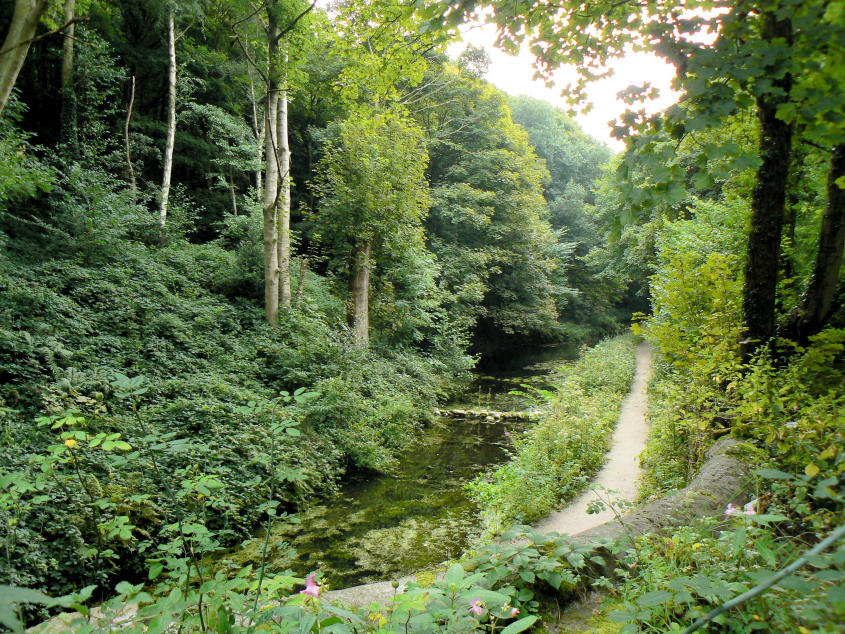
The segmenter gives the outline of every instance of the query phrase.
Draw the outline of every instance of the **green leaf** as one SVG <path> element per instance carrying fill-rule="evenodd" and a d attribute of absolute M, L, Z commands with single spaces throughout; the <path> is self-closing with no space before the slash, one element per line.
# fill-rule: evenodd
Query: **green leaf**
<path fill-rule="evenodd" d="M 156 562 L 151 565 L 149 570 L 148 577 L 151 581 L 155 579 L 162 573 L 163 569 L 163 564 L 159 562 Z"/>
<path fill-rule="evenodd" d="M 672 599 L 674 594 L 664 590 L 656 590 L 647 593 L 636 598 L 636 603 L 645 607 L 652 607 L 663 604 Z"/>
<path fill-rule="evenodd" d="M 465 575 L 465 571 L 463 567 L 459 564 L 454 564 L 448 569 L 444 579 L 448 584 L 454 584 L 459 583 L 463 579 Z"/>
<path fill-rule="evenodd" d="M 776 469 L 762 468 L 764 469 L 758 469 L 754 472 L 758 475 L 766 479 L 771 479 L 788 480 L 793 478 L 793 475 Z"/>
<path fill-rule="evenodd" d="M 626 623 L 635 620 L 635 614 L 629 611 L 616 610 L 609 613 L 608 618 L 612 621 L 618 623 Z"/>
<path fill-rule="evenodd" d="M 538 619 L 537 615 L 532 615 L 520 619 L 510 624 L 501 631 L 501 634 L 516 634 L 524 631 L 531 627 Z"/>
<path fill-rule="evenodd" d="M 493 591 L 481 588 L 474 588 L 471 592 L 473 598 L 478 598 L 487 603 L 491 603 L 504 604 L 509 602 L 510 598 L 508 595 Z"/>

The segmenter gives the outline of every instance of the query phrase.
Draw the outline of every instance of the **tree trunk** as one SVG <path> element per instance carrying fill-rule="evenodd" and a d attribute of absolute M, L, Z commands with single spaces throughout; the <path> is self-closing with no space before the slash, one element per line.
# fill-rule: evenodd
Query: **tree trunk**
<path fill-rule="evenodd" d="M 349 324 L 353 331 L 353 335 L 357 345 L 362 346 L 366 345 L 368 341 L 369 321 L 369 308 L 368 303 L 372 245 L 368 243 L 365 245 L 357 248 L 354 255 L 354 268 L 350 282 L 351 300 L 350 311 L 348 317 Z"/>
<path fill-rule="evenodd" d="M 64 18 L 67 25 L 64 34 L 61 73 L 61 117 L 60 140 L 68 146 L 71 156 L 75 158 L 79 153 L 77 127 L 77 102 L 73 82 L 74 58 L 74 47 L 75 25 L 73 21 L 75 12 L 75 0 L 66 0 Z"/>
<path fill-rule="evenodd" d="M 278 324 L 279 293 L 278 276 L 277 218 L 278 188 L 277 141 L 277 119 L 280 84 L 279 63 L 279 29 L 274 7 L 268 5 L 268 70 L 267 93 L 265 108 L 265 164 L 263 210 L 264 268 L 265 278 L 265 312 L 269 323 L 274 326 Z"/>
<path fill-rule="evenodd" d="M 845 144 L 839 144 L 833 151 L 827 186 L 827 201 L 822 220 L 817 254 L 813 272 L 802 305 L 788 317 L 782 331 L 783 335 L 805 345 L 810 337 L 823 329 L 835 306 L 835 299 L 839 284 L 839 276 L 845 248 L 845 189 L 836 184 L 836 180 L 845 176 Z"/>
<path fill-rule="evenodd" d="M 290 153 L 288 135 L 288 104 L 287 89 L 282 89 L 279 97 L 277 135 L 279 158 L 279 168 L 280 188 L 278 210 L 278 253 L 280 296 L 280 302 L 283 307 L 289 309 L 291 304 L 290 252 L 290 204 L 291 200 L 290 187 Z"/>
<path fill-rule="evenodd" d="M 254 136 L 257 142 L 257 163 L 260 165 L 264 163 L 264 156 L 263 152 L 264 144 L 264 130 L 265 126 L 259 124 L 258 110 L 254 87 L 254 84 L 251 72 L 249 73 L 250 85 L 250 96 L 252 108 L 252 124 Z M 256 196 L 260 199 L 263 195 L 263 182 L 261 168 L 255 170 L 255 176 Z"/>
<path fill-rule="evenodd" d="M 164 160 L 160 209 L 160 227 L 165 228 L 167 214 L 171 179 L 176 127 L 176 72 L 175 33 L 174 14 L 172 10 L 168 14 L 168 44 L 169 64 L 168 87 L 168 128 Z"/>
<path fill-rule="evenodd" d="M 232 202 L 233 208 L 233 215 L 238 217 L 238 212 L 237 199 L 233 176 L 233 169 L 231 165 L 228 166 L 229 178 L 229 184 Z"/>
<path fill-rule="evenodd" d="M 308 266 L 308 257 L 303 257 L 300 261 L 299 280 L 295 300 L 295 308 L 300 309 L 304 291 L 305 283 Z"/>
<path fill-rule="evenodd" d="M 135 205 L 137 201 L 137 183 L 134 169 L 131 158 L 130 125 L 133 112 L 135 93 L 135 75 L 131 76 L 131 88 L 130 97 L 124 129 L 126 156 L 130 180 L 132 199 L 132 204 Z"/>
<path fill-rule="evenodd" d="M 35 36 L 40 19 L 48 4 L 47 0 L 16 0 L 11 23 L 7 34 L 0 51 L 0 115 L 4 109 L 26 57 L 32 40 Z"/>
<path fill-rule="evenodd" d="M 801 200 L 800 194 L 801 184 L 807 176 L 805 165 L 807 158 L 807 152 L 804 145 L 799 143 L 793 147 L 791 166 L 788 177 L 782 240 L 787 243 L 783 245 L 782 262 L 783 278 L 788 280 L 793 278 L 795 274 L 795 234 L 798 210 Z M 795 139 L 800 138 L 800 131 L 796 129 L 793 133 Z"/>
<path fill-rule="evenodd" d="M 757 100 L 759 121 L 761 130 L 760 151 L 762 162 L 757 172 L 752 197 L 751 223 L 748 240 L 743 293 L 743 317 L 745 329 L 741 350 L 742 358 L 747 361 L 753 353 L 772 339 L 776 333 L 775 306 L 786 189 L 791 153 L 792 127 L 775 116 L 778 106 L 787 100 L 792 82 L 788 73 L 772 82 L 783 91 L 783 96 L 762 95 Z M 766 39 L 791 38 L 791 24 L 789 20 L 778 20 L 771 14 L 764 15 Z"/>

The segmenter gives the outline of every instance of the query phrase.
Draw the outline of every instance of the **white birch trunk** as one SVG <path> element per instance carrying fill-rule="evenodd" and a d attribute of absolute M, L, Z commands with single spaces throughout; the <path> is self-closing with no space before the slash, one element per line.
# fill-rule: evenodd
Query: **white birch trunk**
<path fill-rule="evenodd" d="M 278 40 L 279 30 L 274 11 L 268 6 L 268 65 L 267 102 L 265 106 L 265 164 L 263 210 L 263 233 L 265 268 L 265 311 L 269 324 L 278 325 L 279 290 L 277 209 L 279 177 L 277 155 L 278 148 L 277 133 L 277 122 L 280 85 Z"/>
<path fill-rule="evenodd" d="M 48 4 L 46 0 L 16 0 L 11 23 L 5 39 L 0 50 L 0 115 L 8 101 L 17 78 L 26 58 L 32 40 L 35 36 L 40 19 Z"/>
<path fill-rule="evenodd" d="M 288 98 L 287 89 L 282 89 L 279 94 L 277 135 L 278 143 L 280 190 L 278 198 L 278 252 L 280 303 L 284 308 L 289 309 L 291 305 L 290 250 L 290 205 L 291 201 L 290 180 L 290 153 L 288 135 Z"/>
<path fill-rule="evenodd" d="M 163 229 L 166 223 L 171 179 L 176 127 L 176 67 L 174 14 L 172 10 L 168 13 L 168 39 L 169 65 L 168 88 L 168 128 L 165 151 L 160 208 L 160 225 Z"/>

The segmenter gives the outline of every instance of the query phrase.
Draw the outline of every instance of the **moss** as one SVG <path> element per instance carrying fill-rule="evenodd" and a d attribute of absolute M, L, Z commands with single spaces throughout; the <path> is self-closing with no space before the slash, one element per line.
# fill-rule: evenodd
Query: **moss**
<path fill-rule="evenodd" d="M 568 605 L 562 609 L 555 603 L 546 603 L 541 610 L 543 629 L 537 630 L 555 634 L 581 632 L 593 634 L 618 634 L 623 629 L 623 624 L 612 621 L 607 615 L 618 606 L 614 603 L 608 604 L 603 595 L 596 593 L 591 593 L 583 600 L 577 601 Z"/>
<path fill-rule="evenodd" d="M 436 580 L 437 576 L 437 570 L 429 570 L 421 571 L 416 574 L 416 582 L 418 586 L 425 587 L 429 587 L 433 585 Z"/>

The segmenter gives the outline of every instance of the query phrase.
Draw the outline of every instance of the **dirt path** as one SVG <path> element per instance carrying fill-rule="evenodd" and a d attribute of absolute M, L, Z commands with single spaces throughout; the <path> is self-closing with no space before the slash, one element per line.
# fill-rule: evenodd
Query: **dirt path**
<path fill-rule="evenodd" d="M 599 485 L 616 491 L 614 498 L 634 501 L 638 495 L 640 470 L 638 457 L 646 445 L 648 428 L 646 423 L 647 387 L 652 368 L 652 352 L 648 343 L 641 343 L 637 349 L 635 374 L 630 391 L 623 402 L 605 465 L 594 480 L 590 484 L 590 488 Z M 537 530 L 547 533 L 553 532 L 573 534 L 599 526 L 613 519 L 613 513 L 609 509 L 597 514 L 587 514 L 587 506 L 598 498 L 593 490 L 588 490 L 563 509 L 552 513 L 536 525 Z"/>

